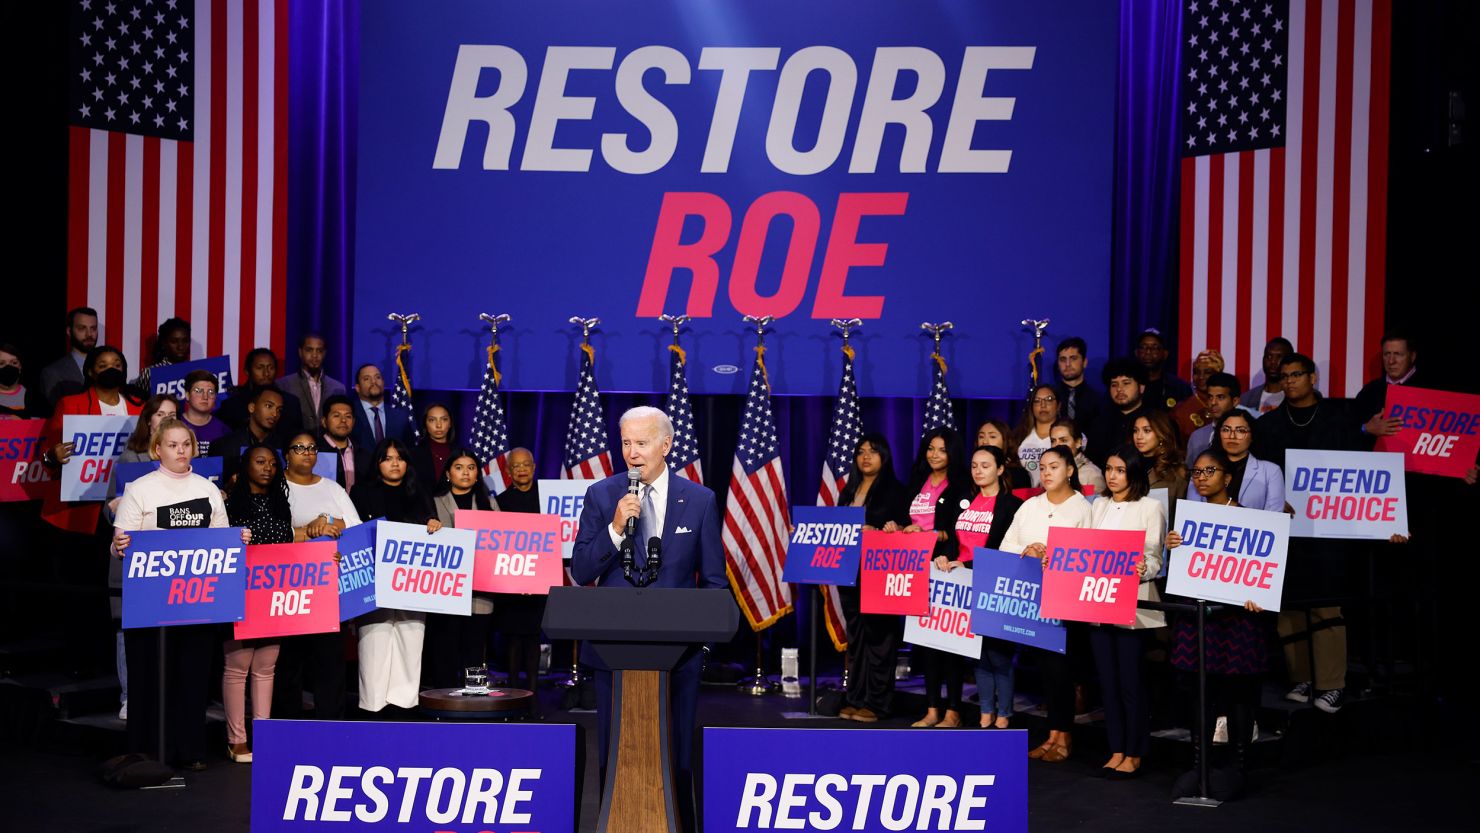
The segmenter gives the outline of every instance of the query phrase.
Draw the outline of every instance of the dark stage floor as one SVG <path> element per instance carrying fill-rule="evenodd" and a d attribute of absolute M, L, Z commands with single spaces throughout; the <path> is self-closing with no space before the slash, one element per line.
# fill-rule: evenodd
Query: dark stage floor
<path fill-rule="evenodd" d="M 1459 804 L 1480 782 L 1480 769 L 1472 756 L 1462 764 L 1409 751 L 1401 755 L 1381 751 L 1391 740 L 1375 736 L 1351 707 L 1335 718 L 1311 714 L 1301 720 L 1321 721 L 1304 726 L 1294 718 L 1276 740 L 1258 745 L 1258 766 L 1251 772 L 1249 794 L 1214 810 L 1173 806 L 1167 795 L 1188 754 L 1185 744 L 1158 738 L 1141 779 L 1114 783 L 1091 777 L 1103 757 L 1103 736 L 1093 724 L 1077 729 L 1075 756 L 1062 765 L 1030 763 L 1030 823 L 1032 830 L 1161 831 L 1196 829 L 1198 833 L 1300 831 L 1471 830 Z M 123 734 L 108 720 L 53 724 L 28 742 L 0 740 L 0 800 L 6 820 L 0 830 L 42 830 L 53 833 L 248 831 L 251 766 L 229 763 L 221 752 L 206 771 L 185 776 L 189 787 L 181 790 L 121 791 L 102 786 L 94 777 L 98 763 L 121 748 Z M 701 698 L 700 722 L 708 725 L 825 728 L 877 731 L 906 727 L 915 714 L 866 727 L 834 719 L 789 719 L 782 712 L 805 711 L 805 701 L 742 695 L 729 686 L 707 686 Z M 595 830 L 596 800 L 594 764 L 588 766 L 581 830 Z M 594 714 L 558 711 L 552 697 L 547 699 L 546 719 L 594 726 Z M 1039 721 L 1030 717 L 1017 721 L 1038 736 Z M 594 760 L 594 732 L 588 730 L 589 758 Z"/>

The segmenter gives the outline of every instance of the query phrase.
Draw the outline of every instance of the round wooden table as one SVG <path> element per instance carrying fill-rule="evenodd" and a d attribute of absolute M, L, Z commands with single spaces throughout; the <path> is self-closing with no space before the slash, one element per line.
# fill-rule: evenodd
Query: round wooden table
<path fill-rule="evenodd" d="M 534 694 L 529 690 L 504 687 L 493 687 L 485 694 L 462 694 L 459 688 L 442 688 L 423 691 L 419 694 L 419 705 L 422 713 L 440 720 L 495 720 L 504 721 L 522 719 L 529 714 L 534 703 Z"/>

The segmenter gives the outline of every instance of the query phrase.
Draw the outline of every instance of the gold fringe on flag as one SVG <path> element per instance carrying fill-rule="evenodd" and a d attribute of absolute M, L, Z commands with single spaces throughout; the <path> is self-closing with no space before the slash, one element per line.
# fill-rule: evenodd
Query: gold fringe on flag
<path fill-rule="evenodd" d="M 594 354 L 594 347 L 587 343 L 582 343 L 580 348 L 587 356 L 590 361 L 594 364 L 595 359 Z"/>
<path fill-rule="evenodd" d="M 488 365 L 493 374 L 494 380 L 496 385 L 501 385 L 501 375 L 495 362 L 495 355 L 500 349 L 500 345 L 490 345 L 487 349 L 487 357 Z"/>
<path fill-rule="evenodd" d="M 943 357 L 937 352 L 931 354 L 931 358 L 936 362 L 940 369 L 942 374 L 947 373 L 947 364 Z"/>
<path fill-rule="evenodd" d="M 413 392 L 405 366 L 405 355 L 410 352 L 411 346 L 409 342 L 403 342 L 397 346 L 396 353 L 396 359 L 397 371 L 402 387 L 406 392 L 409 398 Z"/>
<path fill-rule="evenodd" d="M 758 344 L 754 349 L 757 354 L 757 362 L 760 368 L 768 391 L 769 391 L 769 383 L 768 372 L 764 363 L 763 357 L 766 350 L 764 345 Z"/>
<path fill-rule="evenodd" d="M 678 344 L 667 345 L 669 350 L 677 354 L 679 361 L 682 366 L 686 366 L 686 353 Z"/>

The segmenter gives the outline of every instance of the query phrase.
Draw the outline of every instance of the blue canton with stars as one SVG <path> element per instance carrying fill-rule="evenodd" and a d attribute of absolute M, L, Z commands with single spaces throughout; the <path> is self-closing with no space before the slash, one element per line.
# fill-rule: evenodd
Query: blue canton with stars
<path fill-rule="evenodd" d="M 934 428 L 945 427 L 955 430 L 954 415 L 947 385 L 945 373 L 940 363 L 932 356 L 933 381 L 930 395 L 925 405 L 922 429 L 922 436 Z"/>
<path fill-rule="evenodd" d="M 599 391 L 597 387 L 590 355 L 583 350 L 575 400 L 566 435 L 564 464 L 566 469 L 574 469 L 583 461 L 606 454 L 609 449 Z"/>
<path fill-rule="evenodd" d="M 509 451 L 509 442 L 505 415 L 493 366 L 489 364 L 485 366 L 483 378 L 475 408 L 471 439 L 471 445 L 480 462 L 486 466 L 505 454 Z"/>
<path fill-rule="evenodd" d="M 839 480 L 845 478 L 851 470 L 855 448 L 863 432 L 853 362 L 846 359 L 837 402 L 835 406 L 826 451 L 826 463 Z"/>
<path fill-rule="evenodd" d="M 195 57 L 194 4 L 177 0 L 77 0 L 72 10 L 69 34 L 70 68 L 69 122 L 78 126 L 183 141 L 193 141 Z"/>
<path fill-rule="evenodd" d="M 672 445 L 668 458 L 668 465 L 678 472 L 699 461 L 699 453 L 693 409 L 690 399 L 685 366 L 677 351 L 670 350 L 669 394 L 667 404 L 667 413 L 673 424 L 674 433 Z"/>
<path fill-rule="evenodd" d="M 1183 157 L 1239 152 L 1285 145 L 1288 47 L 1288 0 L 1185 0 L 1181 57 L 1181 145 Z"/>
<path fill-rule="evenodd" d="M 779 457 L 779 446 L 768 385 L 759 355 L 752 367 L 736 453 L 736 457 L 740 462 L 747 477 Z"/>

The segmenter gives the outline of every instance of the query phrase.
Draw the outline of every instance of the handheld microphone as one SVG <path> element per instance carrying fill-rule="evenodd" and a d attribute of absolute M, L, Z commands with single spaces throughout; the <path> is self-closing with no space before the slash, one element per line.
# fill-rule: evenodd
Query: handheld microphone
<path fill-rule="evenodd" d="M 641 467 L 630 467 L 628 471 L 629 484 L 627 493 L 634 496 L 639 494 L 641 483 Z M 624 536 L 629 542 L 636 533 L 637 525 L 637 516 L 627 518 L 625 523 Z"/>

